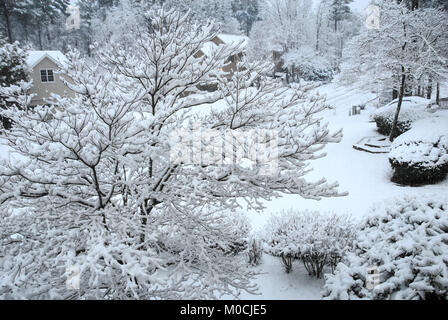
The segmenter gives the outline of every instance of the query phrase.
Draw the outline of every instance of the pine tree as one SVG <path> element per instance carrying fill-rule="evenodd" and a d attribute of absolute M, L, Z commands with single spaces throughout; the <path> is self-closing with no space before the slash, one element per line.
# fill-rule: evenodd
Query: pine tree
<path fill-rule="evenodd" d="M 25 62 L 26 56 L 25 51 L 20 48 L 17 42 L 11 44 L 0 38 L 0 87 L 7 87 L 15 85 L 21 81 L 28 80 Z M 11 120 L 7 117 L 0 116 L 2 123 L 4 129 L 11 129 Z M 6 108 L 11 104 L 6 99 L 6 97 L 0 94 L 0 108 Z"/>
<path fill-rule="evenodd" d="M 258 0 L 234 0 L 232 3 L 232 7 L 235 17 L 239 21 L 241 28 L 245 32 L 246 36 L 249 36 L 253 23 L 257 20 L 259 12 L 258 4 Z"/>

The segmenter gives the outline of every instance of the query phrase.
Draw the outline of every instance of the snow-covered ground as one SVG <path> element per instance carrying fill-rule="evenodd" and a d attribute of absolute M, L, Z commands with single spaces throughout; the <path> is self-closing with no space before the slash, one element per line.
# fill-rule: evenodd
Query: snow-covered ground
<path fill-rule="evenodd" d="M 299 196 L 287 195 L 265 203 L 266 209 L 261 212 L 249 211 L 249 217 L 255 230 L 261 230 L 267 218 L 272 213 L 289 208 L 317 210 L 351 214 L 354 219 L 358 219 L 367 213 L 372 204 L 394 196 L 405 194 L 417 196 L 423 192 L 440 194 L 448 192 L 448 178 L 438 184 L 415 187 L 406 187 L 395 184 L 390 181 L 392 171 L 386 154 L 373 154 L 356 150 L 351 146 L 364 137 L 377 135 L 375 123 L 369 121 L 369 114 L 375 109 L 371 107 L 363 110 L 360 115 L 349 116 L 349 109 L 354 105 L 363 104 L 373 99 L 375 95 L 340 86 L 335 83 L 331 83 L 318 88 L 319 93 L 327 95 L 327 102 L 336 108 L 324 114 L 325 120 L 329 122 L 331 129 L 343 128 L 344 137 L 340 143 L 327 145 L 326 150 L 327 156 L 312 162 L 313 171 L 308 176 L 309 180 L 325 177 L 330 182 L 338 181 L 340 185 L 340 191 L 348 191 L 348 195 L 343 197 L 323 199 L 319 201 L 304 199 Z M 262 273 L 256 279 L 261 295 L 242 294 L 241 299 L 319 299 L 323 281 L 310 278 L 299 261 L 295 262 L 294 271 L 288 275 L 283 271 L 279 259 L 265 254 L 263 263 L 256 269 Z"/>
<path fill-rule="evenodd" d="M 260 295 L 253 295 L 245 293 L 241 294 L 240 298 L 246 300 L 260 299 L 275 300 L 313 300 L 321 298 L 321 291 L 325 281 L 322 279 L 317 279 L 309 277 L 307 272 L 301 262 L 295 261 L 293 265 L 293 269 L 289 274 L 284 271 L 279 258 L 270 255 L 264 254 L 262 258 L 262 263 L 254 269 L 260 273 L 256 278 L 257 285 L 258 283 Z"/>

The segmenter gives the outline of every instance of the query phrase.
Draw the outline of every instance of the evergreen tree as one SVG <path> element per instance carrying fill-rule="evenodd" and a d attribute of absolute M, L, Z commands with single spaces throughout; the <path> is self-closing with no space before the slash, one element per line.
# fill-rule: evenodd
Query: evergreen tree
<path fill-rule="evenodd" d="M 232 8 L 235 16 L 239 23 L 241 28 L 245 33 L 248 37 L 251 30 L 253 23 L 257 20 L 259 12 L 258 0 L 234 0 L 232 3 Z"/>
<path fill-rule="evenodd" d="M 12 44 L 8 43 L 6 40 L 0 39 L 0 87 L 8 87 L 16 84 L 23 80 L 23 81 L 27 80 L 27 76 L 26 67 L 25 63 L 26 55 L 25 51 L 20 48 L 18 43 L 16 42 Z M 9 129 L 11 126 L 11 121 L 8 117 L 4 117 L 0 116 L 1 121 L 4 128 Z M 5 97 L 0 95 L 0 108 L 7 108 L 9 104 Z"/>

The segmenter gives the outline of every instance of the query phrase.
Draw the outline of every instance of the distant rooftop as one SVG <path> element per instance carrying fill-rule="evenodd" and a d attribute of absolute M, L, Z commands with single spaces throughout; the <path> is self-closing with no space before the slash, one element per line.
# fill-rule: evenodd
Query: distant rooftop
<path fill-rule="evenodd" d="M 243 47 L 247 45 L 249 40 L 249 38 L 245 36 L 241 35 L 227 34 L 218 34 L 218 36 L 224 43 L 229 44 L 237 43 L 241 42 L 243 43 Z"/>
<path fill-rule="evenodd" d="M 68 60 L 67 59 L 65 55 L 60 51 L 28 51 L 27 54 L 26 63 L 28 67 L 32 68 L 36 65 L 46 57 L 50 58 L 50 59 L 61 66 L 65 66 Z"/>
<path fill-rule="evenodd" d="M 222 42 L 229 45 L 236 44 L 242 42 L 242 47 L 240 48 L 244 48 L 247 46 L 249 39 L 248 37 L 241 35 L 229 34 L 225 34 L 221 33 L 216 36 L 223 41 Z M 202 48 L 201 50 L 205 55 L 209 56 L 212 51 L 213 50 L 214 50 L 218 47 L 214 42 L 210 41 L 206 43 L 205 43 Z"/>

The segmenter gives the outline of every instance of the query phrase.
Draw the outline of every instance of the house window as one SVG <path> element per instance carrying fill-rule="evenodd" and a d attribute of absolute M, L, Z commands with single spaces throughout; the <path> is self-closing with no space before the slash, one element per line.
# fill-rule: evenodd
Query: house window
<path fill-rule="evenodd" d="M 53 70 L 51 69 L 43 69 L 40 71 L 41 75 L 41 82 L 54 82 L 54 77 Z"/>

